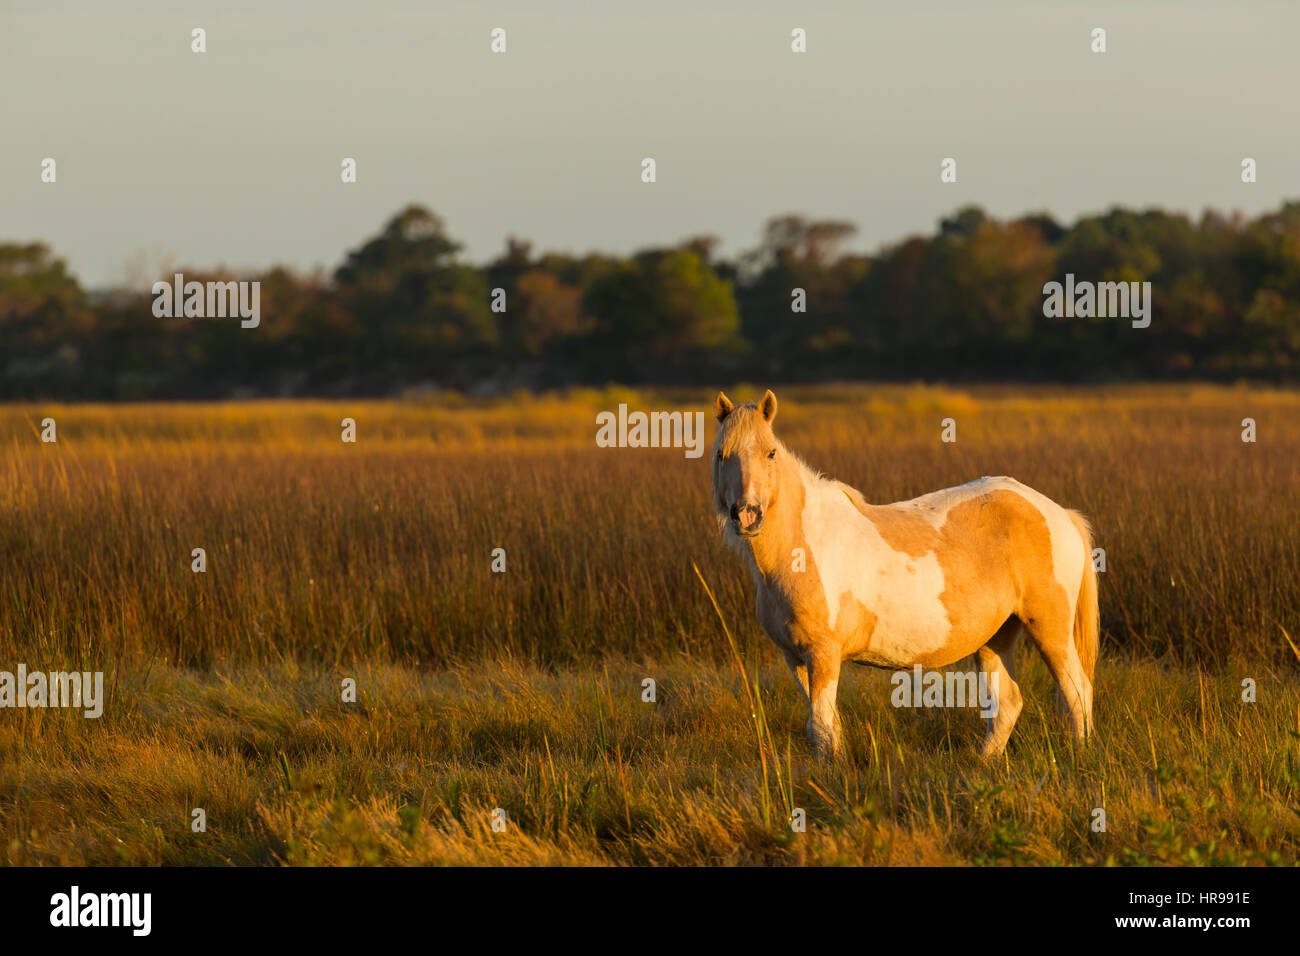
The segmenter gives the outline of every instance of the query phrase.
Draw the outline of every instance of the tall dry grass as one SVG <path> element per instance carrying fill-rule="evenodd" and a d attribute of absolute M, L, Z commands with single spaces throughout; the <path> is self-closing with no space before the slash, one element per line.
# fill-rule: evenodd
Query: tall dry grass
<path fill-rule="evenodd" d="M 651 863 L 1294 864 L 1300 847 L 1300 690 L 1286 632 L 1297 638 L 1300 395 L 1257 390 L 1164 387 L 1108 390 L 782 389 L 777 431 L 811 463 L 885 502 L 989 474 L 1009 473 L 1091 516 L 1108 560 L 1100 591 L 1106 647 L 1097 682 L 1097 737 L 1080 751 L 1052 714 L 1049 677 L 1032 656 L 1023 673 L 1027 704 L 1004 760 L 988 765 L 975 756 L 980 723 L 972 713 L 891 708 L 887 674 L 852 669 L 841 687 L 847 758 L 832 766 L 814 765 L 801 738 L 803 702 L 756 623 L 741 562 L 721 547 L 708 503 L 708 457 L 594 447 L 595 412 L 618 405 L 703 408 L 710 395 L 581 392 L 538 399 L 0 408 L 0 667 L 106 670 L 109 697 L 98 721 L 59 709 L 0 712 L 0 860 L 13 864 Z M 60 442 L 40 444 L 39 421 L 56 418 Z M 359 444 L 340 443 L 339 421 L 357 419 Z M 957 420 L 957 444 L 939 442 L 941 419 Z M 1243 417 L 1257 420 L 1258 443 L 1240 442 Z M 207 549 L 208 573 L 190 571 L 193 547 Z M 357 680 L 358 702 L 340 701 L 341 679 Z M 507 573 L 490 572 L 494 547 L 507 549 Z M 640 699 L 645 676 L 659 683 L 656 703 Z M 806 833 L 789 828 L 791 810 L 807 811 Z M 207 832 L 190 830 L 195 807 L 208 812 Z M 1256 703 L 1241 700 L 1243 679 L 1257 683 Z M 490 828 L 495 808 L 509 816 L 505 833 Z"/>
<path fill-rule="evenodd" d="M 595 448 L 595 412 L 627 400 L 634 408 L 707 407 L 705 394 L 642 395 L 615 389 L 536 399 L 146 406 L 4 407 L 0 413 L 0 653 L 72 667 L 124 660 L 190 666 L 294 660 L 330 663 L 355 660 L 433 665 L 506 654 L 545 664 L 682 651 L 717 661 L 726 655 L 691 569 L 698 562 L 745 649 L 762 645 L 741 565 L 719 545 L 708 499 L 708 461 L 674 451 Z M 1300 634 L 1300 495 L 1300 396 L 1287 392 L 1199 387 L 1147 387 L 1105 391 L 845 387 L 782 389 L 777 431 L 802 457 L 883 503 L 990 474 L 1009 474 L 1092 517 L 1107 561 L 1101 597 L 1106 648 L 1215 667 L 1231 660 L 1286 660 L 1281 628 Z M 58 422 L 58 444 L 38 442 L 39 421 L 49 415 Z M 358 444 L 343 445 L 338 422 L 347 415 L 358 422 Z M 208 573 L 191 573 L 191 549 L 206 548 Z M 940 443 L 940 420 L 957 421 L 957 443 Z M 506 549 L 508 573 L 491 573 L 491 552 Z M 1258 443 L 1240 441 L 1244 417 L 1257 421 Z"/>

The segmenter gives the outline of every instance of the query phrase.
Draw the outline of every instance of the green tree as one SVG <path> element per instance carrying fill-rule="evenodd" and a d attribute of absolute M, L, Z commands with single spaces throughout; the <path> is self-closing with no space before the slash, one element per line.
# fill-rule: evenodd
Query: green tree
<path fill-rule="evenodd" d="M 584 298 L 585 309 L 596 321 L 596 339 L 604 346 L 630 357 L 647 356 L 658 359 L 716 349 L 735 349 L 738 345 L 739 316 L 731 283 L 720 278 L 695 252 L 679 249 L 666 252 L 645 253 L 602 274 L 591 283 Z"/>

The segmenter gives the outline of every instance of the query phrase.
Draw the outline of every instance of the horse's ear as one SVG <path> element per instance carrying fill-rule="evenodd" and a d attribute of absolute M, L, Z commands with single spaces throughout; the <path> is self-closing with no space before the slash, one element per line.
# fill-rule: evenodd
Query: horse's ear
<path fill-rule="evenodd" d="M 769 388 L 765 393 L 760 403 L 759 407 L 765 421 L 770 423 L 775 417 L 777 410 L 777 401 L 773 392 Z"/>
<path fill-rule="evenodd" d="M 720 391 L 715 399 L 714 412 L 716 419 L 721 423 L 732 410 L 734 406 L 730 399 L 724 393 Z"/>

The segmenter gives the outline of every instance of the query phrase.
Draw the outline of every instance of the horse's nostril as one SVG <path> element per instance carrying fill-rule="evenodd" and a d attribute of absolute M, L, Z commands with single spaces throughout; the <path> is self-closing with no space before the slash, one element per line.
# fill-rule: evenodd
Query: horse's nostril
<path fill-rule="evenodd" d="M 730 516 L 733 521 L 739 521 L 739 504 L 733 504 L 730 509 Z"/>

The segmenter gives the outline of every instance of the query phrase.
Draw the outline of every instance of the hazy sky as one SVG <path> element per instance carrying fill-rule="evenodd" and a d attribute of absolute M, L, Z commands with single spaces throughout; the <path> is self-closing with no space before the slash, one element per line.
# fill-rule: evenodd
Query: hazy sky
<path fill-rule="evenodd" d="M 625 252 L 702 233 L 721 236 L 725 255 L 754 245 L 768 216 L 789 212 L 848 219 L 860 225 L 859 250 L 931 230 L 939 217 L 972 201 L 1001 217 L 1044 208 L 1066 221 L 1117 204 L 1199 212 L 1207 206 L 1255 214 L 1300 195 L 1300 1 L 872 2 L 717 0 L 454 2 L 379 0 L 357 3 L 262 0 L 0 0 L 0 241 L 47 240 L 89 287 L 120 282 L 132 254 L 199 266 L 330 268 L 403 205 L 416 200 L 438 212 L 474 262 L 493 257 L 512 233 L 548 250 Z M 958 183 L 939 183 L 939 162 L 946 155 L 958 159 Z M 359 182 L 340 183 L 340 160 L 356 157 Z M 1240 161 L 1257 159 L 1259 183 L 1241 184 Z M 190 53 L 191 28 L 206 28 L 208 53 Z M 491 28 L 507 30 L 508 52 L 489 52 Z M 1108 53 L 1089 52 L 1093 27 L 1106 28 Z M 40 183 L 40 161 L 56 158 L 58 183 Z M 640 161 L 656 158 L 658 183 L 640 182 Z M 789 51 L 793 27 L 807 30 L 808 53 Z"/>

